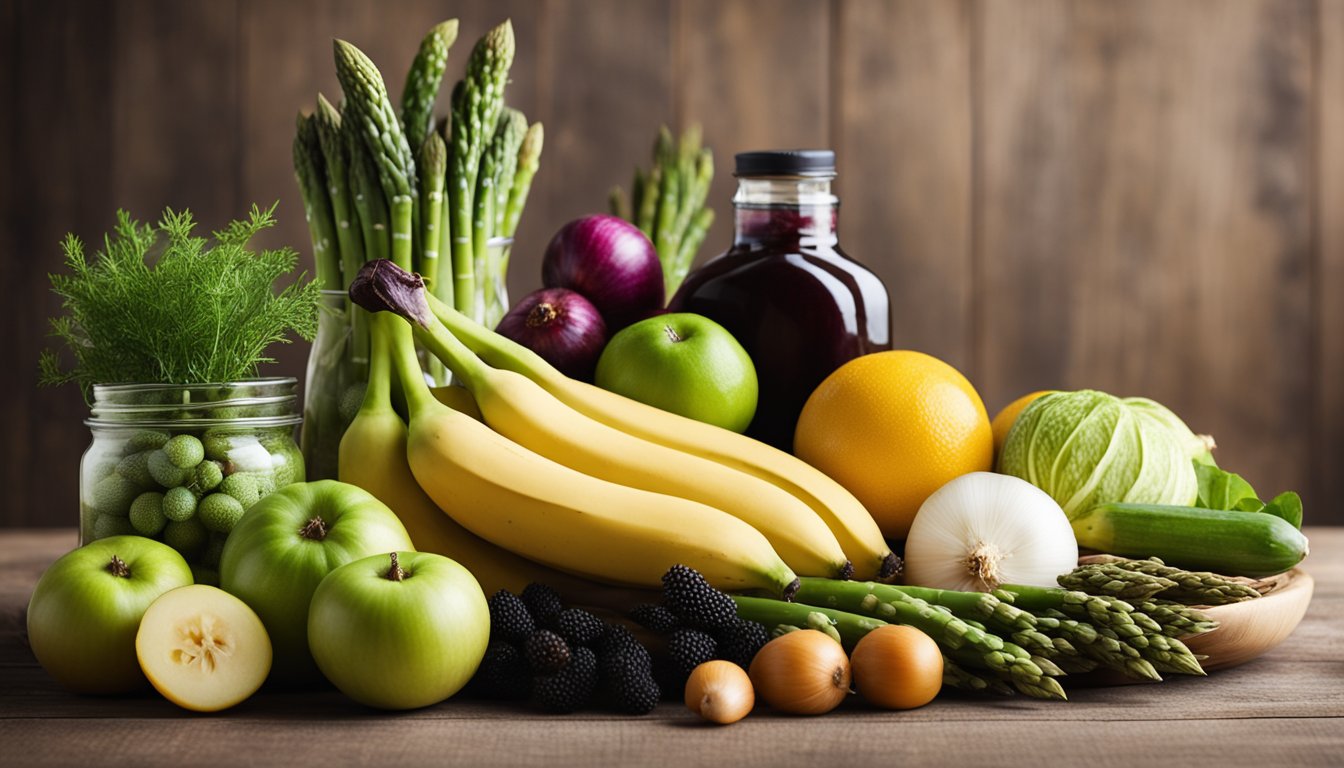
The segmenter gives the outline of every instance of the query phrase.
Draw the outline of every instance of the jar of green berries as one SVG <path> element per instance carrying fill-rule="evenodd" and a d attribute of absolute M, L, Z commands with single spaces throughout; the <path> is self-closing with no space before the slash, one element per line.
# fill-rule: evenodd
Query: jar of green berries
<path fill-rule="evenodd" d="M 224 384 L 130 384 L 93 386 L 91 413 L 85 422 L 92 432 L 92 442 L 82 458 L 80 474 L 81 544 L 113 535 L 134 534 L 161 540 L 181 552 L 191 566 L 198 583 L 217 583 L 219 558 L 227 536 L 246 509 L 277 488 L 304 480 L 304 460 L 294 437 L 300 422 L 295 378 L 260 378 Z"/>

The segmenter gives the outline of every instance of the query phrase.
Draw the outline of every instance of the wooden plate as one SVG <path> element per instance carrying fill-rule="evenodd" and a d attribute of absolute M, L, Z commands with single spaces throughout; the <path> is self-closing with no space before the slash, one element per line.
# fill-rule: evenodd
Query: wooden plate
<path fill-rule="evenodd" d="M 1251 583 L 1262 593 L 1263 597 L 1238 603 L 1199 609 L 1219 623 L 1218 629 L 1184 639 L 1185 644 L 1194 652 L 1209 657 L 1200 664 L 1206 671 L 1235 666 L 1258 657 L 1284 641 L 1303 619 L 1314 591 L 1314 579 L 1298 568 L 1284 574 Z"/>

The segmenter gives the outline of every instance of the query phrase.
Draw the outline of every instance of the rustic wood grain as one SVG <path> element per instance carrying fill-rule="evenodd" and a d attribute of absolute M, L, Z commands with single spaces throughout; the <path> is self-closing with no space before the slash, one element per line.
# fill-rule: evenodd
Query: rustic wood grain
<path fill-rule="evenodd" d="M 672 3 L 668 0 L 557 0 L 547 4 L 547 35 L 543 44 L 544 100 L 540 113 L 545 121 L 545 148 L 528 205 L 526 238 L 514 249 L 509 276 L 510 295 L 516 298 L 539 288 L 541 256 L 549 236 L 565 222 L 586 214 L 606 212 L 609 188 L 616 183 L 626 184 L 636 163 L 646 163 L 650 145 L 658 125 L 672 122 L 674 97 L 672 38 Z"/>
<path fill-rule="evenodd" d="M 835 88 L 832 107 L 836 121 L 835 144 L 839 151 L 839 190 L 842 196 L 841 242 L 848 252 L 883 276 L 891 297 L 893 347 L 920 350 L 945 359 L 976 381 L 973 349 L 972 302 L 975 285 L 972 261 L 972 16 L 968 2 L 925 2 L 921 0 L 839 0 Z"/>
<path fill-rule="evenodd" d="M 978 285 L 980 384 L 992 409 L 1035 389 L 1088 387 L 1156 398 L 1220 441 L 1219 460 L 1267 493 L 1308 485 L 1312 421 L 1311 313 L 1312 93 L 1313 14 L 1310 2 L 1172 3 L 1045 2 L 1025 4 L 984 3 L 979 41 L 980 176 L 977 257 L 985 279 Z"/>
<path fill-rule="evenodd" d="M 115 149 L 111 156 L 114 201 L 140 219 L 155 222 L 165 207 L 192 210 L 204 234 L 247 212 L 238 205 L 240 143 L 238 138 L 239 80 L 238 2 L 231 0 L 129 0 L 117 3 L 111 34 L 114 46 L 111 135 Z"/>
<path fill-rule="evenodd" d="M 728 249 L 733 231 L 734 155 L 741 151 L 803 147 L 831 147 L 829 98 L 832 29 L 829 4 L 805 0 L 773 3 L 770 13 L 761 13 L 760 4 L 751 0 L 687 0 L 677 4 L 675 45 L 677 88 L 674 132 L 695 122 L 703 126 L 705 144 L 715 151 L 715 176 L 707 202 L 717 215 L 700 251 L 697 265 Z M 639 165 L 646 170 L 651 166 L 650 149 L 657 125 L 648 125 L 645 152 Z M 633 168 L 616 180 L 628 190 Z"/>
<path fill-rule="evenodd" d="M 73 522 L 77 458 L 88 442 L 83 405 L 74 389 L 36 390 L 36 365 L 47 318 L 58 310 L 45 275 L 60 268 L 59 239 L 69 230 L 96 242 L 120 205 L 150 219 L 165 205 L 191 208 L 212 227 L 253 203 L 280 200 L 279 226 L 258 242 L 310 250 L 290 163 L 293 116 L 318 90 L 337 95 L 329 38 L 340 35 L 364 47 L 387 74 L 394 93 L 425 29 L 447 16 L 463 20 L 447 76 L 459 77 L 472 43 L 488 26 L 512 16 L 519 48 L 507 99 L 547 125 L 547 148 L 514 254 L 509 288 L 515 297 L 538 287 L 540 254 L 553 231 L 569 218 L 605 208 L 607 190 L 646 163 L 656 125 L 700 119 L 719 158 L 712 201 L 720 216 L 701 259 L 719 251 L 728 238 L 731 153 L 748 145 L 826 143 L 839 150 L 842 243 L 883 277 L 892 293 L 895 343 L 936 353 L 968 373 L 992 411 L 1029 389 L 1088 386 L 1156 397 L 1220 440 L 1219 459 L 1267 493 L 1303 489 L 1310 521 L 1342 523 L 1344 438 L 1344 238 L 1344 11 L 1341 0 L 1113 1 L 1100 0 L 833 0 L 827 3 L 687 0 L 406 0 L 384 5 L 366 0 L 16 2 L 0 4 L 0 54 L 13 76 L 2 78 L 0 103 L 16 105 L 0 123 L 0 274 L 15 290 L 10 365 L 0 377 L 5 453 L 3 527 Z M 303 376 L 306 345 L 293 343 L 267 373 Z"/>
<path fill-rule="evenodd" d="M 1319 4 L 1318 43 L 1318 80 L 1316 84 L 1316 174 L 1318 194 L 1314 210 L 1317 236 L 1316 251 L 1317 269 L 1314 302 L 1317 311 L 1314 328 L 1318 369 L 1315 383 L 1316 431 L 1311 498 L 1323 505 L 1344 497 L 1344 474 L 1338 470 L 1344 463 L 1344 303 L 1339 300 L 1344 294 L 1344 0 L 1324 0 Z M 1309 520 L 1324 522 L 1331 518 L 1320 515 L 1319 506 L 1308 511 Z M 1344 519 L 1334 517 L 1333 522 L 1344 523 Z"/>
<path fill-rule="evenodd" d="M 16 205 L 7 223 L 7 251 L 0 255 L 0 276 L 11 295 L 7 316 L 11 324 L 5 346 L 6 364 L 0 374 L 0 414 L 5 458 L 0 480 L 7 491 L 0 513 L 2 525 L 66 525 L 78 519 L 78 462 L 90 434 L 80 423 L 86 412 L 76 386 L 37 389 L 38 355 L 48 345 L 46 318 L 59 312 L 60 302 L 50 291 L 48 274 L 64 263 L 60 243 L 66 232 L 74 232 L 94 248 L 115 220 L 110 158 L 114 150 L 111 132 L 114 47 L 108 33 L 114 16 L 111 3 L 51 2 L 14 2 L 7 17 L 13 24 L 15 68 L 7 74 L 19 108 L 6 110 L 12 145 L 11 171 L 0 183 L 9 186 L 9 205 Z"/>
<path fill-rule="evenodd" d="M 1068 704 L 944 694 L 927 707 L 900 713 L 873 712 L 854 696 L 829 716 L 802 720 L 774 714 L 764 707 L 729 730 L 704 726 L 680 705 L 668 702 L 646 717 L 620 717 L 593 711 L 558 718 L 515 706 L 459 698 L 424 709 L 391 715 L 356 706 L 333 690 L 300 693 L 262 692 L 232 710 L 207 717 L 187 714 L 153 693 L 113 698 L 78 697 L 59 690 L 22 645 L 22 609 L 41 570 L 73 543 L 73 530 L 0 532 L 0 742 L 24 745 L 25 765 L 65 765 L 97 757 L 119 765 L 342 764 L 447 762 L 474 765 L 775 765 L 796 763 L 810 755 L 843 755 L 846 765 L 889 765 L 914 760 L 922 764 L 978 764 L 1038 766 L 1044 754 L 1052 764 L 1335 765 L 1344 743 L 1344 555 L 1344 529 L 1308 529 L 1315 553 L 1304 566 L 1317 578 L 1318 591 L 1306 619 L 1287 641 L 1257 661 L 1203 678 L 1179 677 L 1154 685 L 1087 687 L 1070 682 Z"/>

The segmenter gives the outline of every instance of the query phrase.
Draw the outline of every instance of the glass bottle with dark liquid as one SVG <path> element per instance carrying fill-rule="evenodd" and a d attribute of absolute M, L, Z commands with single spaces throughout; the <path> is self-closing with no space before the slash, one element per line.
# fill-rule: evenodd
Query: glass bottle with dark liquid
<path fill-rule="evenodd" d="M 836 231 L 838 201 L 830 189 L 835 176 L 834 153 L 828 149 L 740 153 L 736 157 L 735 231 L 733 247 L 689 275 L 669 304 L 670 311 L 703 314 L 724 326 L 745 348 L 755 365 L 759 383 L 759 404 L 747 434 L 785 450 L 791 450 L 796 420 L 807 398 L 826 376 L 853 357 L 891 348 L 889 296 L 880 278 L 839 250 Z"/>

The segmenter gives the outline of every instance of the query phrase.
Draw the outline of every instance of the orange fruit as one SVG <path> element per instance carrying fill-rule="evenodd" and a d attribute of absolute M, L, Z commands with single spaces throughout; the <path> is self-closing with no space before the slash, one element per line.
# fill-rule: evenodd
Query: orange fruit
<path fill-rule="evenodd" d="M 991 469 L 993 458 L 993 436 L 984 403 L 966 378 L 953 367 L 930 355 L 906 349 L 869 354 L 849 361 L 826 378 L 810 396 L 801 413 L 795 433 L 795 454 L 842 484 L 866 506 L 887 538 L 904 539 L 915 515 L 926 498 L 951 479 L 970 472 Z"/>
<path fill-rule="evenodd" d="M 991 423 L 994 443 L 994 453 L 996 457 L 1000 454 L 1008 433 L 1022 411 L 1035 400 L 1044 395 L 1052 392 L 1054 390 L 1040 390 L 1023 396 L 1015 400 L 1006 406 L 996 414 Z"/>

